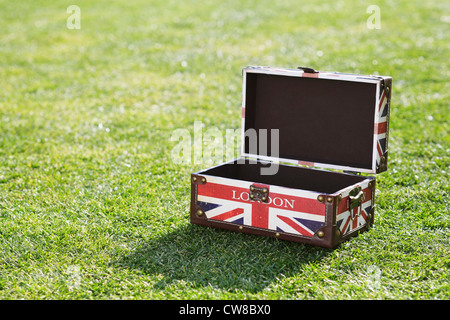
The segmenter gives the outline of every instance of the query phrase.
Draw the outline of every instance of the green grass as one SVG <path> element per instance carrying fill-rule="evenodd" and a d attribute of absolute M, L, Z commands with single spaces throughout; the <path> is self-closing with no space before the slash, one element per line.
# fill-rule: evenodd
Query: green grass
<path fill-rule="evenodd" d="M 449 61 L 450 7 L 442 1 L 312 1 L 308 2 L 288 1 L 33 1 L 0 1 L 0 299 L 397 299 L 450 299 L 449 208 L 450 139 L 449 134 Z M 184 128 L 193 133 L 194 121 L 202 121 L 206 128 L 216 127 L 221 131 L 240 128 L 241 68 L 251 64 L 287 67 L 310 66 L 320 70 L 393 76 L 391 113 L 389 171 L 378 176 L 375 227 L 332 251 L 288 242 L 190 225 L 189 221 L 190 173 L 206 167 L 202 163 L 178 165 L 171 162 L 170 153 L 176 142 L 169 141 L 174 129 Z M 66 29 L 67 7 L 73 3 L 81 7 L 81 30 Z M 373 3 L 381 8 L 381 30 L 368 30 L 366 8 Z"/>

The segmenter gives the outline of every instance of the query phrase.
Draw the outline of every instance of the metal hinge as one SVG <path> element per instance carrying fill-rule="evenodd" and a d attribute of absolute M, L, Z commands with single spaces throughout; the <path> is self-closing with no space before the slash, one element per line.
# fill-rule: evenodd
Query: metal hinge
<path fill-rule="evenodd" d="M 315 69 L 307 67 L 298 67 L 296 68 L 304 71 L 302 72 L 309 73 L 318 73 L 320 72 L 315 70 Z"/>
<path fill-rule="evenodd" d="M 252 185 L 250 187 L 249 198 L 254 201 L 260 201 L 266 203 L 269 201 L 269 192 L 268 188 L 264 187 L 259 187 Z"/>

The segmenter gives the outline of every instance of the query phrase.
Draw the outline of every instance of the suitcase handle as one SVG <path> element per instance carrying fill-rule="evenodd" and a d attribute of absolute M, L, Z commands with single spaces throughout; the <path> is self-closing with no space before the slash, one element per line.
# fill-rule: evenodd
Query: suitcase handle
<path fill-rule="evenodd" d="M 350 195 L 349 196 L 349 210 L 350 210 L 356 207 L 361 205 L 364 195 L 363 191 L 361 189 L 358 194 L 354 196 Z"/>
<path fill-rule="evenodd" d="M 349 197 L 349 209 L 350 217 L 352 221 L 356 218 L 357 218 L 361 215 L 362 207 L 362 202 L 364 201 L 365 195 L 364 197 L 364 192 L 359 188 L 357 188 L 355 194 L 358 190 L 360 192 L 355 195 L 350 194 Z M 354 215 L 353 217 L 352 209 L 359 207 L 359 210 L 355 217 Z"/>
<path fill-rule="evenodd" d="M 349 192 L 348 205 L 349 210 L 351 211 L 352 209 L 361 205 L 364 199 L 364 192 L 362 191 L 362 187 L 358 186 Z"/>

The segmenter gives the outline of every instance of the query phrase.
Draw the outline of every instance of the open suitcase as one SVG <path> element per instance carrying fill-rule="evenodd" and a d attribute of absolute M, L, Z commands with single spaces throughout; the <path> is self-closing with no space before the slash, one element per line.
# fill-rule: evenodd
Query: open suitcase
<path fill-rule="evenodd" d="M 191 174 L 191 223 L 271 237 L 331 248 L 373 225 L 375 202 L 375 177 L 359 173 L 379 173 L 387 170 L 389 114 L 392 78 L 383 76 L 366 76 L 340 73 L 318 72 L 311 68 L 279 69 L 264 67 L 248 67 L 243 69 L 243 86 L 241 158 Z"/>

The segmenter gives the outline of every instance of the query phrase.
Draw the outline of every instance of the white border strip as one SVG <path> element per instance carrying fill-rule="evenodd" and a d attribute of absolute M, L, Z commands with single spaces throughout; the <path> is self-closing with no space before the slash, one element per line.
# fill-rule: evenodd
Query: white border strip
<path fill-rule="evenodd" d="M 372 161 L 372 168 L 374 174 L 376 171 L 376 167 L 378 151 L 377 152 L 378 137 L 376 133 L 375 132 L 375 123 L 378 123 L 379 112 L 378 111 L 378 106 L 380 102 L 380 83 L 378 83 L 377 86 L 376 93 L 375 110 L 374 115 L 374 119 L 373 123 L 374 123 L 373 141 L 372 150 L 373 148 Z"/>
<path fill-rule="evenodd" d="M 354 74 L 347 74 L 334 72 L 324 72 L 320 71 L 317 75 L 317 79 L 321 79 L 340 80 L 357 82 L 370 83 L 376 84 L 381 80 L 378 78 L 371 78 L 371 76 Z M 267 67 L 251 66 L 243 69 L 243 73 L 254 73 L 276 75 L 280 75 L 296 77 L 303 77 L 304 71 L 299 69 L 295 69 L 273 68 Z"/>

